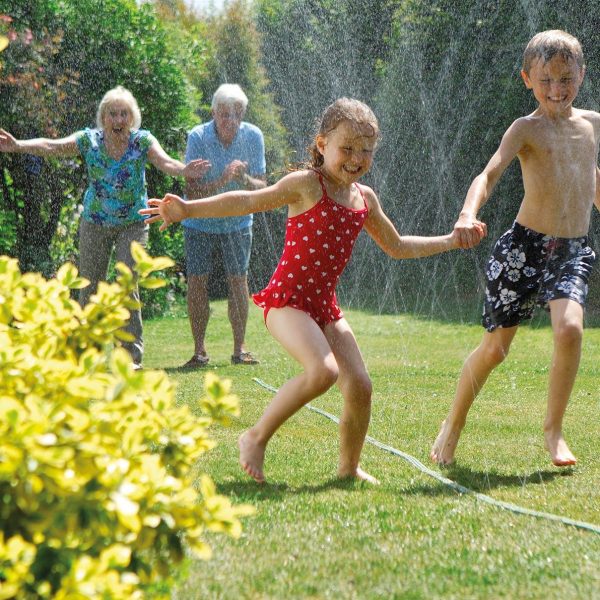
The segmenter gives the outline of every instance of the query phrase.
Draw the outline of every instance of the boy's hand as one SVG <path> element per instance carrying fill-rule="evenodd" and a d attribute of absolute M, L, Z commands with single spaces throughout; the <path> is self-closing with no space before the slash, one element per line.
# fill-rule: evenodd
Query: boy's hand
<path fill-rule="evenodd" d="M 468 249 L 477 246 L 487 234 L 487 228 L 486 224 L 482 222 L 475 217 L 467 215 L 460 215 L 460 216 L 454 227 L 454 232 L 456 235 L 458 246 L 459 248 Z"/>
<path fill-rule="evenodd" d="M 151 215 L 144 221 L 149 224 L 162 220 L 163 222 L 158 230 L 164 231 L 171 223 L 179 222 L 187 217 L 184 201 L 180 197 L 173 194 L 167 194 L 162 200 L 158 199 L 148 199 L 149 208 L 138 211 L 140 215 Z"/>

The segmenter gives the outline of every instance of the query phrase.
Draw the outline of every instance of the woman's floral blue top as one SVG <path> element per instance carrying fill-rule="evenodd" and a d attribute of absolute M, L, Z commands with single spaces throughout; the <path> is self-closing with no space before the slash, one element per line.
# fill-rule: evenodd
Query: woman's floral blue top
<path fill-rule="evenodd" d="M 116 160 L 109 156 L 105 147 L 103 130 L 87 128 L 77 134 L 76 142 L 87 167 L 89 185 L 84 195 L 82 217 L 88 221 L 105 226 L 127 225 L 144 219 L 137 211 L 147 206 L 147 194 L 145 172 L 148 151 L 155 139 L 148 130 L 131 130 L 128 147 L 121 158 Z"/>

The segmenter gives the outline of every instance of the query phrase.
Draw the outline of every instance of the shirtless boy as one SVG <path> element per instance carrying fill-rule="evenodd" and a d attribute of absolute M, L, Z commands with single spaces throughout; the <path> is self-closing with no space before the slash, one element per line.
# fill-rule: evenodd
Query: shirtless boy
<path fill-rule="evenodd" d="M 431 450 L 430 458 L 441 465 L 451 463 L 470 407 L 493 369 L 505 359 L 520 323 L 530 318 L 536 304 L 550 310 L 554 346 L 549 378 L 546 418 L 543 425 L 545 444 L 554 465 L 561 467 L 576 464 L 576 459 L 562 435 L 562 422 L 579 365 L 583 330 L 583 316 L 589 278 L 595 257 L 587 238 L 593 204 L 600 210 L 600 173 L 597 162 L 600 133 L 600 113 L 572 107 L 584 78 L 585 68 L 582 49 L 576 38 L 562 31 L 552 30 L 535 34 L 525 49 L 521 74 L 526 87 L 532 90 L 539 107 L 531 114 L 518 119 L 506 131 L 499 147 L 483 171 L 472 182 L 455 228 L 463 248 L 477 240 L 481 224 L 475 216 L 488 199 L 501 175 L 516 156 L 519 160 L 524 184 L 524 196 L 514 224 L 496 243 L 486 269 L 487 285 L 483 316 L 484 335 L 481 343 L 465 361 L 459 380 L 454 401 Z"/>

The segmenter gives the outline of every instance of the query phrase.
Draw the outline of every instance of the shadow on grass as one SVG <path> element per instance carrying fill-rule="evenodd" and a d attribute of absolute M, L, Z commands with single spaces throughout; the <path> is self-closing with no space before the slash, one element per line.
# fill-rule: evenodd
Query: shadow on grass
<path fill-rule="evenodd" d="M 370 489 L 370 484 L 352 479 L 344 479 L 332 478 L 316 484 L 306 484 L 298 486 L 291 486 L 285 483 L 269 483 L 259 484 L 251 480 L 239 480 L 218 484 L 218 492 L 238 501 L 271 500 L 278 500 L 290 495 L 309 494 L 314 495 L 334 489 L 352 491 L 358 489 Z"/>
<path fill-rule="evenodd" d="M 458 464 L 454 464 L 441 471 L 445 476 L 460 485 L 476 492 L 485 493 L 491 490 L 500 488 L 523 487 L 530 485 L 543 485 L 557 478 L 571 476 L 575 471 L 571 468 L 567 468 L 561 471 L 555 470 L 537 470 L 527 474 L 503 474 L 492 470 L 480 471 Z M 407 488 L 402 492 L 407 494 L 431 496 L 452 495 L 460 492 L 439 482 L 433 482 L 429 485 L 417 485 Z"/>

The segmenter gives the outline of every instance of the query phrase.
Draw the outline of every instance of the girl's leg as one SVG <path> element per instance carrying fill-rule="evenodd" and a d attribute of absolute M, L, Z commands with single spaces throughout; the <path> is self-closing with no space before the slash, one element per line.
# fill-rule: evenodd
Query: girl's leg
<path fill-rule="evenodd" d="M 258 482 L 264 481 L 263 466 L 265 448 L 270 438 L 283 423 L 303 406 L 329 389 L 338 378 L 338 368 L 334 355 L 324 334 L 312 318 L 302 311 L 289 307 L 269 310 L 267 317 L 267 327 L 272 335 L 292 357 L 296 359 L 303 367 L 303 372 L 283 384 L 256 424 L 242 435 L 239 440 L 240 452 L 240 463 L 246 472 Z"/>
<path fill-rule="evenodd" d="M 465 424 L 468 412 L 474 400 L 486 381 L 491 371 L 506 358 L 512 341 L 516 333 L 518 326 L 507 328 L 498 328 L 491 332 L 486 332 L 481 343 L 469 356 L 464 363 L 459 380 L 453 404 L 448 416 L 443 423 L 430 453 L 431 460 L 440 464 L 450 464 L 453 460 L 456 447 Z"/>
<path fill-rule="evenodd" d="M 547 410 L 544 426 L 545 444 L 551 456 L 552 462 L 557 466 L 567 466 L 576 464 L 576 459 L 568 447 L 562 435 L 562 422 L 578 369 L 580 360 L 583 331 L 583 307 L 575 301 L 568 299 L 559 299 L 550 302 L 550 309 L 554 340 L 554 348 L 549 377 L 549 384 Z"/>
<path fill-rule="evenodd" d="M 359 468 L 359 460 L 370 420 L 372 387 L 371 381 L 354 335 L 349 325 L 345 319 L 341 319 L 328 325 L 325 329 L 325 335 L 333 352 L 339 368 L 339 375 L 337 383 L 344 398 L 344 404 L 340 424 L 340 457 L 338 469 L 338 477 L 354 477 L 376 483 L 377 480 Z"/>

